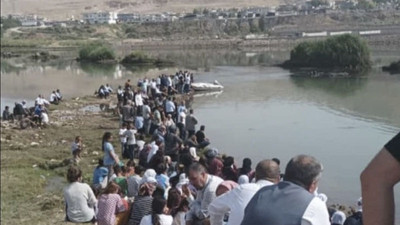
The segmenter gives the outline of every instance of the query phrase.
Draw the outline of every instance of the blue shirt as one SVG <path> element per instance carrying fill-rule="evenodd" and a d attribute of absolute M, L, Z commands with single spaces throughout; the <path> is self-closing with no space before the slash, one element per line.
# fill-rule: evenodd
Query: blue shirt
<path fill-rule="evenodd" d="M 158 184 L 159 185 L 165 190 L 169 185 L 169 177 L 163 174 L 159 174 L 161 175 L 156 175 L 156 179 Z"/>
<path fill-rule="evenodd" d="M 166 112 L 169 113 L 173 113 L 175 110 L 175 104 L 171 101 L 167 101 L 166 104 Z"/>
<path fill-rule="evenodd" d="M 143 128 L 144 118 L 141 116 L 137 116 L 135 119 L 135 126 L 138 130 L 139 129 Z"/>
<path fill-rule="evenodd" d="M 103 161 L 105 166 L 113 165 L 115 164 L 115 160 L 112 158 L 111 153 L 115 154 L 114 149 L 111 143 L 107 142 L 105 142 L 104 145 L 104 156 Z"/>
<path fill-rule="evenodd" d="M 95 171 L 94 169 L 93 178 L 93 184 L 99 184 L 103 182 L 105 176 L 106 177 L 108 174 L 108 169 L 104 167 L 96 167 Z"/>

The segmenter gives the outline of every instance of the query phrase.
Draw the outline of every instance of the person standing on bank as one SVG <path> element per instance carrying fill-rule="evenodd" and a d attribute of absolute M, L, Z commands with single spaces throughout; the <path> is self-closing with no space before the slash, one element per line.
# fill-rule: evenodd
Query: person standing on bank
<path fill-rule="evenodd" d="M 115 164 L 119 164 L 120 162 L 118 157 L 114 150 L 113 146 L 112 146 L 111 142 L 113 139 L 111 132 L 105 132 L 102 139 L 102 148 L 104 152 L 104 159 L 103 157 L 104 166 L 106 166 L 108 170 L 108 181 L 110 181 L 110 177 L 112 176 L 114 172 L 113 167 Z"/>
<path fill-rule="evenodd" d="M 244 217 L 241 225 L 285 225 L 289 224 L 294 225 L 330 225 L 328 210 L 325 203 L 313 194 L 317 188 L 322 171 L 322 166 L 314 157 L 305 155 L 298 155 L 291 159 L 286 167 L 284 180 L 274 185 L 263 187 L 255 194 L 246 207 Z"/>

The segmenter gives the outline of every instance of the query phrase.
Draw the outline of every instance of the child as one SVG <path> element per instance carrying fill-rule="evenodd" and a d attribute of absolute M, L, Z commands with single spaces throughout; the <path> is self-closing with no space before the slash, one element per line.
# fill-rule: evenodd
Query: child
<path fill-rule="evenodd" d="M 81 136 L 76 136 L 75 140 L 72 144 L 71 148 L 74 159 L 74 161 L 78 163 L 81 159 L 81 156 L 80 156 L 82 149 L 82 140 Z"/>

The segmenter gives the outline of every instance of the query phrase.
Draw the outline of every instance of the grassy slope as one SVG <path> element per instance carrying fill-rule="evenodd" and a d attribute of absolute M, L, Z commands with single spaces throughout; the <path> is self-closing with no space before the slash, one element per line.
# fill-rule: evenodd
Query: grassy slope
<path fill-rule="evenodd" d="M 104 131 L 109 130 L 117 135 L 118 129 L 118 118 L 110 113 L 75 113 L 85 105 L 97 105 L 104 101 L 93 97 L 87 97 L 82 99 L 64 102 L 59 106 L 50 106 L 54 110 L 50 115 L 50 120 L 57 123 L 43 129 L 30 129 L 24 130 L 4 128 L 2 123 L 1 139 L 1 224 L 21 224 L 29 221 L 29 224 L 63 224 L 64 212 L 62 189 L 67 166 L 61 166 L 63 160 L 71 158 L 70 145 L 75 136 L 79 135 L 83 137 L 84 146 L 83 158 L 79 165 L 82 169 L 84 174 L 84 180 L 90 182 L 93 170 L 96 165 L 98 157 L 103 157 L 100 149 L 101 138 Z M 32 147 L 30 142 L 38 142 L 40 146 Z M 92 152 L 99 152 L 98 156 Z M 117 142 L 113 146 L 119 146 Z"/>

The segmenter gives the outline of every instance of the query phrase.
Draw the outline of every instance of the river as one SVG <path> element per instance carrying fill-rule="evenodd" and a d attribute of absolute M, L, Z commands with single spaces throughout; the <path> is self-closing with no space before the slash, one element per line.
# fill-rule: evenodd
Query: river
<path fill-rule="evenodd" d="M 372 53 L 374 67 L 368 76 L 356 79 L 318 79 L 292 78 L 289 71 L 272 66 L 290 56 L 287 52 L 200 51 L 188 52 L 150 52 L 150 54 L 177 61 L 179 65 L 175 68 L 153 69 L 142 69 L 138 68 L 129 70 L 119 66 L 111 66 L 81 65 L 69 59 L 55 63 L 24 63 L 17 60 L 2 60 L 1 87 L 1 109 L 23 99 L 27 100 L 30 105 L 40 92 L 48 97 L 53 89 L 60 88 L 65 97 L 69 98 L 92 94 L 102 84 L 109 83 L 115 88 L 129 78 L 135 81 L 140 77 L 173 72 L 180 68 L 187 68 L 195 72 L 196 81 L 218 81 L 225 86 L 223 93 L 195 97 L 193 107 L 200 123 L 206 125 L 206 134 L 211 140 L 212 146 L 216 147 L 223 153 L 234 156 L 239 167 L 244 156 L 252 159 L 254 168 L 259 159 L 276 157 L 280 159 L 282 171 L 290 158 L 298 154 L 311 154 L 322 162 L 324 169 L 319 191 L 328 195 L 330 203 L 341 203 L 354 206 L 360 195 L 359 175 L 361 171 L 386 142 L 400 130 L 400 75 L 392 75 L 380 71 L 379 67 L 400 58 L 400 51 L 384 52 L 376 51 Z M 395 190 L 397 198 L 396 203 L 400 206 L 400 189 L 398 185 Z M 397 223 L 400 223 L 400 207 L 396 208 Z"/>

